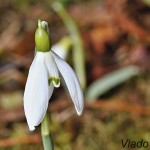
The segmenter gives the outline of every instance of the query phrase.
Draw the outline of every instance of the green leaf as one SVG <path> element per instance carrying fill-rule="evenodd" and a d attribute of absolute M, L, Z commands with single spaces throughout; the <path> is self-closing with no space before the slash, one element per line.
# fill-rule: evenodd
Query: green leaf
<path fill-rule="evenodd" d="M 87 89 L 86 88 L 86 82 L 85 65 L 85 60 L 83 44 L 80 34 L 80 33 L 76 24 L 72 17 L 69 14 L 65 8 L 60 2 L 57 1 L 52 4 L 52 6 L 53 10 L 60 16 L 64 23 L 66 27 L 69 32 L 70 36 L 72 40 L 73 50 L 73 62 L 75 71 L 78 77 L 81 84 L 83 90 Z"/>
<path fill-rule="evenodd" d="M 93 101 L 100 96 L 111 89 L 124 82 L 134 76 L 138 74 L 140 69 L 138 67 L 134 66 L 130 66 L 123 68 L 116 71 L 110 73 L 101 78 L 96 81 L 87 89 L 86 94 L 85 96 L 87 100 L 92 101 Z"/>

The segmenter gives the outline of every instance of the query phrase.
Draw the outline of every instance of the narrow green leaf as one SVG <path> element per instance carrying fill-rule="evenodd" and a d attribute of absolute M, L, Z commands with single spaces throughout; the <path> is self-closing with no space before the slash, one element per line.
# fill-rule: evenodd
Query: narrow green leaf
<path fill-rule="evenodd" d="M 109 90 L 124 82 L 134 76 L 138 74 L 140 69 L 138 67 L 134 66 L 129 66 L 124 68 L 123 68 L 116 71 L 110 73 L 101 78 L 96 81 L 87 89 L 86 94 L 85 96 L 87 100 L 92 101 L 94 100 Z"/>
<path fill-rule="evenodd" d="M 85 67 L 85 60 L 83 46 L 82 40 L 76 24 L 73 19 L 65 9 L 63 5 L 59 2 L 54 2 L 52 6 L 52 7 L 56 13 L 60 16 L 69 32 L 72 40 L 73 48 L 73 58 L 74 68 L 77 75 L 81 84 L 83 90 L 85 90 L 86 86 L 86 82 Z"/>

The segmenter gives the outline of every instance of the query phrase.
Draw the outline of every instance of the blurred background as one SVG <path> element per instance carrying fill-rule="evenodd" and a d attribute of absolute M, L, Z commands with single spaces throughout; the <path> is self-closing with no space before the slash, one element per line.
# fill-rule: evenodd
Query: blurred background
<path fill-rule="evenodd" d="M 63 87 L 63 86 L 55 90 L 49 104 L 49 111 L 51 115 L 51 129 L 55 150 L 122 150 L 120 149 L 129 150 L 133 148 L 124 147 L 123 149 L 121 140 L 125 140 L 137 141 L 141 140 L 149 142 L 149 149 L 150 147 L 150 75 L 150 0 L 82 0 L 59 0 L 55 1 L 47 0 L 28 0 L 24 1 L 18 0 L 0 0 L 0 150 L 43 150 L 39 126 L 33 133 L 29 131 L 26 121 L 23 108 L 23 94 L 29 68 L 33 60 L 35 47 L 34 38 L 34 34 L 37 27 L 37 19 L 46 20 L 49 24 L 52 48 L 55 51 L 73 67 L 78 76 L 85 95 L 85 105 L 83 113 L 80 117 L 76 115 L 74 106 Z"/>

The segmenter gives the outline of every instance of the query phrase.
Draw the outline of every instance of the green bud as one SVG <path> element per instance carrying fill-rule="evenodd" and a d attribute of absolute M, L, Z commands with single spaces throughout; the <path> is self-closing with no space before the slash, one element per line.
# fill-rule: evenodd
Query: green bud
<path fill-rule="evenodd" d="M 51 47 L 50 41 L 50 37 L 48 32 L 49 31 L 45 30 L 49 28 L 47 27 L 44 28 L 42 25 L 40 19 L 38 22 L 38 27 L 35 34 L 35 42 L 37 51 L 46 52 L 50 51 Z"/>

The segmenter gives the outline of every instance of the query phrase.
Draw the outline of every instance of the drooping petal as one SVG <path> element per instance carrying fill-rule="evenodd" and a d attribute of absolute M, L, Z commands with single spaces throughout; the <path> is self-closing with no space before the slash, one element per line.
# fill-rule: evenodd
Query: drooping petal
<path fill-rule="evenodd" d="M 49 87 L 48 84 L 48 72 L 44 62 L 45 57 L 46 53 L 38 52 L 37 52 L 34 60 L 30 68 L 26 85 L 25 89 L 24 98 L 24 107 L 25 113 L 29 127 L 30 130 L 34 130 L 36 125 L 37 127 L 41 122 L 43 118 L 44 117 L 48 106 L 48 102 L 51 95 L 52 95 L 53 89 L 54 88 L 52 84 Z"/>
<path fill-rule="evenodd" d="M 61 86 L 60 85 L 60 81 L 59 74 L 57 66 L 53 57 L 50 53 L 51 52 L 48 52 L 45 58 L 45 64 L 48 70 L 49 76 L 49 81 L 51 82 L 52 81 L 54 86 L 57 87 Z"/>
<path fill-rule="evenodd" d="M 62 76 L 66 84 L 71 97 L 76 109 L 78 115 L 82 115 L 81 114 L 83 110 L 84 101 L 83 100 L 83 95 L 79 81 L 76 75 L 71 67 L 62 59 L 54 52 L 52 51 L 50 52 L 54 58 L 55 61 Z"/>

